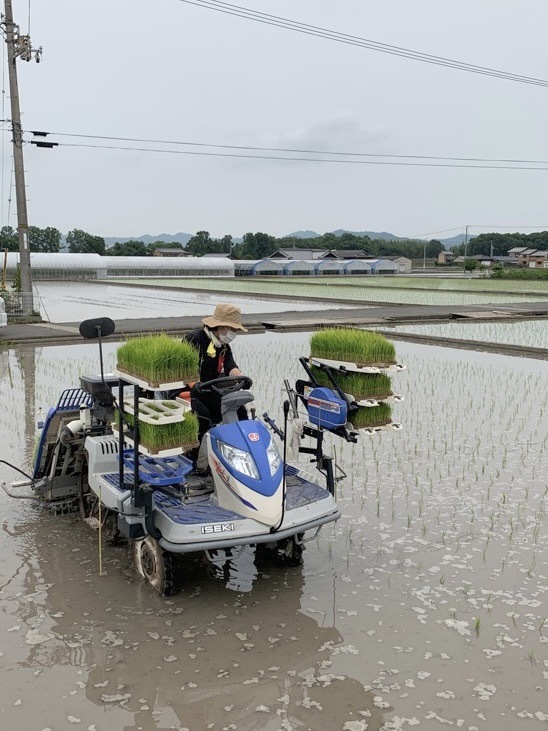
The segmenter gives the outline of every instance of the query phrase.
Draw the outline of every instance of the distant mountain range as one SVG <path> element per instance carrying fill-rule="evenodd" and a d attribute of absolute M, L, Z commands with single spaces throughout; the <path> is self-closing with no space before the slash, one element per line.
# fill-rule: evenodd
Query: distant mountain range
<path fill-rule="evenodd" d="M 104 237 L 105 242 L 107 247 L 111 247 L 116 243 L 124 243 L 131 240 L 141 241 L 147 245 L 159 241 L 165 242 L 167 245 L 176 243 L 180 243 L 185 247 L 193 234 L 183 232 L 179 232 L 174 234 L 163 233 L 155 235 L 145 234 L 145 235 L 125 237 Z M 372 239 L 380 239 L 390 241 L 396 241 L 405 240 L 406 237 L 400 237 L 385 231 L 381 232 L 367 231 L 348 231 L 341 229 L 337 229 L 331 233 L 339 237 L 346 233 L 351 233 L 359 237 L 367 236 Z M 464 242 L 464 233 L 457 236 L 438 240 L 448 249 L 449 249 Z M 312 230 L 304 230 L 290 233 L 286 236 L 304 239 L 314 238 L 322 235 Z M 234 237 L 234 242 L 239 244 L 242 240 L 241 237 Z"/>
<path fill-rule="evenodd" d="M 339 237 L 346 233 L 351 233 L 359 237 L 367 236 L 371 239 L 378 239 L 390 241 L 398 241 L 405 240 L 409 237 L 400 237 L 385 231 L 381 232 L 367 231 L 351 231 L 340 229 L 330 232 Z M 463 243 L 465 239 L 465 234 L 460 234 L 451 238 L 437 239 L 447 248 Z M 305 239 L 317 237 L 321 235 L 317 232 L 309 230 L 297 231 L 289 234 L 286 236 Z"/>

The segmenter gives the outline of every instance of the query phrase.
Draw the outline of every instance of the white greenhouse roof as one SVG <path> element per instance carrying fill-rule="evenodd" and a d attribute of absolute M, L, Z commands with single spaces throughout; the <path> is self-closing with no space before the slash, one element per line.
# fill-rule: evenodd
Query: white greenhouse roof
<path fill-rule="evenodd" d="M 104 272 L 111 270 L 127 270 L 133 272 L 137 270 L 164 270 L 168 272 L 172 270 L 200 270 L 209 269 L 222 270 L 229 275 L 234 273 L 234 262 L 221 257 L 215 258 L 211 257 L 206 260 L 199 257 L 172 257 L 104 256 L 94 253 L 40 253 L 30 252 L 31 268 L 39 270 L 64 270 L 68 271 L 87 270 L 93 270 Z M 15 268 L 19 261 L 19 252 L 8 252 L 7 257 L 7 268 L 11 270 Z"/>
<path fill-rule="evenodd" d="M 31 268 L 48 269 L 86 270 L 93 269 L 105 269 L 104 259 L 112 257 L 103 257 L 95 253 L 84 254 L 66 253 L 43 253 L 31 252 L 30 256 L 31 262 Z M 8 252 L 7 257 L 7 267 L 12 270 L 19 262 L 19 252 Z"/>
<path fill-rule="evenodd" d="M 193 257 L 189 256 L 181 257 L 151 257 L 129 256 L 105 256 L 100 258 L 103 268 L 112 269 L 126 269 L 130 270 L 141 269 L 163 269 L 167 270 L 174 269 L 197 269 L 201 270 L 212 267 L 225 269 L 229 272 L 234 271 L 234 266 L 233 262 L 221 257 L 216 258 L 208 257 L 206 261 L 201 257 Z"/>

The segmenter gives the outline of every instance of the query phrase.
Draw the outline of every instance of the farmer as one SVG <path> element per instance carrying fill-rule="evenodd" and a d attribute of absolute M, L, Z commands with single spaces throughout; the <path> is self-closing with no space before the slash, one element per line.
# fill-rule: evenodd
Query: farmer
<path fill-rule="evenodd" d="M 202 320 L 203 327 L 186 334 L 185 339 L 198 350 L 200 367 L 200 381 L 204 382 L 227 376 L 239 376 L 243 375 L 235 362 L 230 345 L 238 332 L 247 332 L 246 328 L 241 324 L 241 309 L 231 304 L 217 304 L 212 316 L 206 317 Z M 199 420 L 199 442 L 210 428 L 221 421 L 220 396 L 215 393 L 196 394 L 195 389 L 191 389 L 191 405 Z M 244 406 L 239 408 L 238 413 L 240 420 L 247 419 L 247 412 Z"/>

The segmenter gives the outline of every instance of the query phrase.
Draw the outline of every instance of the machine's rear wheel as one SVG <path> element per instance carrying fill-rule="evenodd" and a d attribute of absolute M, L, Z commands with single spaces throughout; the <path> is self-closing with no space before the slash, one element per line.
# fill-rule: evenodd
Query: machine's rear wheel
<path fill-rule="evenodd" d="M 302 555 L 305 547 L 300 541 L 302 538 L 303 534 L 296 535 L 279 541 L 276 550 L 276 561 L 280 566 L 295 567 L 302 565 L 303 561 Z"/>
<path fill-rule="evenodd" d="M 133 541 L 131 548 L 134 565 L 137 572 L 143 578 L 162 596 L 170 596 L 177 592 L 174 579 L 173 555 L 161 548 L 157 540 L 148 535 L 144 539 Z"/>

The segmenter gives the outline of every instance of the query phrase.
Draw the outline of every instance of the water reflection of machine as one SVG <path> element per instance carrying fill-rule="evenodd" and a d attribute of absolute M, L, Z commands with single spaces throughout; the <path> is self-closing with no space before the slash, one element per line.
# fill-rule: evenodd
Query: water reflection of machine
<path fill-rule="evenodd" d="M 373 694 L 364 690 L 360 683 L 344 674 L 333 672 L 331 656 L 343 642 L 340 634 L 332 627 L 319 627 L 315 620 L 300 611 L 303 581 L 302 573 L 280 570 L 256 580 L 252 592 L 240 596 L 231 608 L 219 604 L 215 582 L 204 580 L 203 568 L 194 572 L 193 579 L 198 582 L 199 592 L 185 598 L 184 629 L 168 620 L 168 627 L 158 631 L 158 620 L 143 618 L 148 635 L 144 643 L 135 623 L 128 623 L 119 636 L 123 643 L 93 658 L 95 666 L 88 678 L 86 696 L 100 707 L 117 692 L 125 709 L 134 714 L 132 722 L 124 726 L 124 731 L 173 727 L 197 731 L 221 724 L 223 728 L 237 728 L 258 731 L 298 728 L 330 731 L 343 728 L 346 722 L 368 721 L 370 731 L 382 726 L 382 712 L 373 704 Z M 277 598 L 272 598 L 273 587 L 281 589 Z M 233 570 L 238 570 L 239 559 L 234 562 Z M 124 648 L 137 646 L 131 654 Z"/>

